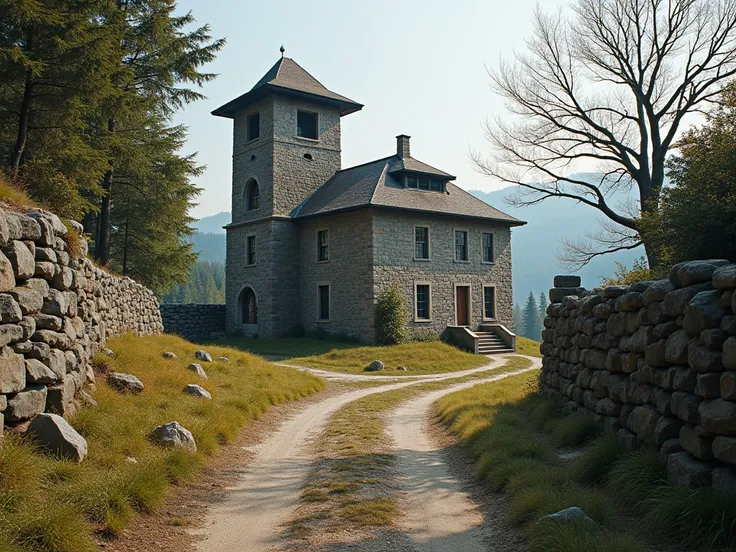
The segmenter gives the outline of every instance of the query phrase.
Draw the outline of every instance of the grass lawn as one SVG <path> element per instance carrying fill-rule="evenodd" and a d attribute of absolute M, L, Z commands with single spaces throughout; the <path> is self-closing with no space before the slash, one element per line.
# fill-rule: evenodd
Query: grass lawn
<path fill-rule="evenodd" d="M 736 501 L 705 490 L 692 490 L 675 487 L 665 481 L 664 468 L 657 453 L 645 451 L 629 452 L 613 435 L 601 435 L 598 428 L 586 417 L 562 415 L 555 403 L 536 394 L 536 375 L 525 374 L 451 394 L 438 400 L 437 407 L 443 421 L 477 459 L 478 476 L 493 490 L 505 492 L 509 498 L 509 520 L 527 527 L 530 550 L 556 552 L 636 552 L 646 550 L 649 541 L 669 543 L 689 550 L 735 546 L 736 539 Z M 540 517 L 571 506 L 581 507 L 596 523 L 536 522 Z M 567 453 L 573 446 L 578 456 L 558 454 L 563 447 Z"/>
<path fill-rule="evenodd" d="M 353 342 L 310 338 L 306 337 L 298 338 L 262 339 L 235 336 L 207 343 L 215 345 L 231 347 L 258 355 L 273 357 L 285 360 L 295 357 L 300 357 L 323 354 L 333 350 L 353 348 L 359 346 Z"/>
<path fill-rule="evenodd" d="M 459 371 L 489 364 L 489 359 L 484 356 L 471 354 L 441 342 L 414 342 L 392 346 L 364 346 L 333 350 L 319 355 L 296 357 L 289 360 L 292 364 L 347 373 L 359 373 L 369 375 L 384 375 L 389 372 L 393 375 L 417 375 Z M 375 360 L 381 360 L 384 364 L 384 372 L 364 372 L 365 367 Z M 396 371 L 397 366 L 405 366 L 407 371 Z"/>
<path fill-rule="evenodd" d="M 89 441 L 88 459 L 79 464 L 39 454 L 30 443 L 8 436 L 0 446 L 0 552 L 83 552 L 97 550 L 92 535 L 114 535 L 121 532 L 138 513 L 156 508 L 171 485 L 187 481 L 196 476 L 206 457 L 216 453 L 220 446 L 234 439 L 243 426 L 260 417 L 271 405 L 296 400 L 322 390 L 325 386 L 323 381 L 307 374 L 275 367 L 259 357 L 223 347 L 207 346 L 214 359 L 221 355 L 229 357 L 231 362 L 203 363 L 209 379 L 203 381 L 186 368 L 198 346 L 171 335 L 140 338 L 128 335 L 109 341 L 108 345 L 115 353 L 115 358 L 102 360 L 110 369 L 136 375 L 146 386 L 140 395 L 121 394 L 113 390 L 99 376 L 94 397 L 98 405 L 84 407 L 70 423 Z M 160 448 L 147 438 L 154 427 L 174 419 L 193 432 L 198 448 L 197 454 Z M 190 383 L 200 384 L 213 395 L 211 402 L 182 394 L 183 386 Z M 179 357 L 176 361 L 162 358 L 163 351 L 174 351 Z"/>
<path fill-rule="evenodd" d="M 519 354 L 541 358 L 542 356 L 540 349 L 540 342 L 535 341 L 521 336 L 517 336 L 516 343 L 516 352 Z"/>
<path fill-rule="evenodd" d="M 396 487 L 394 481 L 396 457 L 390 451 L 390 441 L 386 433 L 387 413 L 402 403 L 422 393 L 447 387 L 468 381 L 520 370 L 530 366 L 530 360 L 516 357 L 491 372 L 478 373 L 451 380 L 422 383 L 394 390 L 372 394 L 345 405 L 332 416 L 326 429 L 317 441 L 317 459 L 302 493 L 302 506 L 291 526 L 293 538 L 309 541 L 312 536 L 335 534 L 347 529 L 369 529 L 394 525 L 400 516 Z"/>

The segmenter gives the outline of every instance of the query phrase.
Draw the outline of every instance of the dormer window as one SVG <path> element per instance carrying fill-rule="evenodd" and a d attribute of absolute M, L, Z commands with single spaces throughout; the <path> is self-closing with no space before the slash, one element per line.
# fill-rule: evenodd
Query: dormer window
<path fill-rule="evenodd" d="M 318 138 L 318 113 L 303 111 L 299 110 L 297 113 L 297 136 L 299 137 L 317 140 Z"/>
<path fill-rule="evenodd" d="M 247 141 L 249 142 L 258 139 L 260 135 L 260 113 L 256 113 L 252 114 L 247 117 Z"/>
<path fill-rule="evenodd" d="M 406 187 L 410 189 L 415 189 L 427 191 L 442 192 L 444 191 L 444 182 L 438 179 L 421 176 L 406 176 Z"/>

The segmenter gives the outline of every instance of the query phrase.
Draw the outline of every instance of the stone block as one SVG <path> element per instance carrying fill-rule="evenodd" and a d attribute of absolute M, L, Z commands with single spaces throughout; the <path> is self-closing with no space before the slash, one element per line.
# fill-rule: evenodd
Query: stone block
<path fill-rule="evenodd" d="M 26 375 L 24 359 L 21 355 L 16 354 L 13 350 L 8 347 L 3 347 L 0 351 L 0 393 L 7 394 L 17 393 L 25 388 L 26 384 Z"/>
<path fill-rule="evenodd" d="M 665 360 L 672 364 L 685 364 L 688 360 L 688 346 L 691 339 L 685 332 L 684 330 L 677 330 L 666 338 L 665 355 Z"/>
<path fill-rule="evenodd" d="M 728 370 L 736 370 L 736 337 L 729 337 L 724 343 L 723 348 L 722 359 L 722 363 L 724 367 Z"/>
<path fill-rule="evenodd" d="M 628 423 L 629 428 L 637 435 L 640 441 L 651 445 L 655 445 L 657 441 L 657 425 L 662 415 L 652 406 L 646 405 L 644 406 L 638 406 L 634 408 L 629 418 Z"/>
<path fill-rule="evenodd" d="M 721 292 L 717 290 L 699 292 L 689 303 L 685 310 L 683 323 L 683 327 L 686 332 L 692 335 L 698 335 L 704 330 L 711 328 L 719 328 L 722 317 L 726 314 L 721 304 Z"/>
<path fill-rule="evenodd" d="M 23 241 L 13 240 L 3 250 L 6 256 L 11 262 L 16 280 L 23 280 L 33 277 L 35 270 L 35 263 L 34 256 Z"/>
<path fill-rule="evenodd" d="M 555 288 L 579 288 L 581 284 L 581 280 L 580 276 L 568 275 L 558 275 L 554 277 L 553 284 Z"/>
<path fill-rule="evenodd" d="M 717 468 L 713 470 L 712 479 L 712 488 L 714 492 L 724 495 L 733 497 L 736 496 L 736 471 L 732 468 Z"/>
<path fill-rule="evenodd" d="M 672 268 L 670 274 L 670 281 L 674 287 L 682 287 L 691 286 L 703 282 L 710 283 L 714 272 L 718 268 L 729 264 L 729 261 L 724 259 L 713 259 L 711 260 L 704 260 L 688 261 L 676 264 Z"/>
<path fill-rule="evenodd" d="M 635 332 L 631 338 L 631 348 L 632 352 L 640 353 L 644 353 L 647 346 L 657 342 L 658 338 L 654 334 L 654 327 L 647 325 L 641 327 Z"/>
<path fill-rule="evenodd" d="M 711 483 L 713 467 L 706 463 L 696 459 L 686 452 L 679 452 L 668 455 L 667 463 L 667 477 L 669 481 L 676 485 L 691 488 L 709 487 Z"/>
<path fill-rule="evenodd" d="M 670 292 L 674 290 L 674 288 L 669 280 L 661 280 L 652 283 L 643 293 L 643 300 L 645 305 L 649 305 L 654 302 L 659 302 L 663 301 L 666 295 Z"/>
<path fill-rule="evenodd" d="M 665 416 L 661 416 L 658 420 L 655 429 L 654 440 L 651 444 L 657 447 L 663 446 L 668 441 L 678 438 L 682 424 L 682 421 L 676 418 Z"/>
<path fill-rule="evenodd" d="M 16 282 L 14 269 L 9 259 L 0 251 L 0 292 L 4 292 L 12 290 L 16 286 Z"/>
<path fill-rule="evenodd" d="M 643 297 L 642 293 L 636 292 L 629 292 L 622 295 L 616 299 L 615 310 L 619 312 L 633 312 L 637 311 L 644 306 Z"/>
<path fill-rule="evenodd" d="M 708 399 L 713 398 L 718 398 L 720 395 L 720 385 L 721 373 L 701 373 L 697 375 L 697 382 L 694 390 L 694 394 L 700 397 Z"/>
<path fill-rule="evenodd" d="M 26 371 L 26 378 L 28 383 L 35 384 L 51 384 L 59 382 L 63 377 L 64 373 L 59 374 L 55 372 L 47 366 L 38 360 L 34 359 L 25 359 Z"/>
<path fill-rule="evenodd" d="M 639 447 L 637 436 L 626 428 L 621 428 L 616 434 L 617 438 L 623 443 L 625 447 L 631 450 L 637 450 Z"/>
<path fill-rule="evenodd" d="M 712 350 L 720 351 L 728 336 L 724 331 L 718 328 L 704 330 L 700 335 L 700 343 Z"/>
<path fill-rule="evenodd" d="M 44 411 L 46 403 L 47 388 L 42 385 L 27 385 L 25 389 L 9 398 L 7 407 L 5 411 L 5 417 L 7 421 L 14 422 L 29 419 Z"/>
<path fill-rule="evenodd" d="M 697 431 L 695 427 L 691 425 L 683 425 L 680 430 L 679 434 L 679 438 L 682 448 L 693 456 L 701 460 L 707 461 L 713 459 L 712 445 L 713 439 L 702 436 L 702 432 Z"/>
<path fill-rule="evenodd" d="M 677 391 L 683 391 L 689 393 L 694 392 L 697 382 L 697 373 L 693 370 L 687 367 L 674 367 L 670 369 L 672 371 L 673 375 L 671 388 Z"/>
<path fill-rule="evenodd" d="M 652 396 L 653 403 L 659 412 L 665 415 L 671 414 L 671 399 L 672 393 L 661 388 L 655 387 Z"/>
<path fill-rule="evenodd" d="M 712 448 L 715 458 L 721 461 L 732 465 L 736 465 L 736 438 L 732 437 L 717 436 L 713 441 Z"/>
<path fill-rule="evenodd" d="M 719 435 L 736 435 L 736 402 L 727 401 L 719 398 L 717 399 L 704 400 L 698 409 L 701 419 L 701 424 L 705 430 L 711 433 Z"/>
<path fill-rule="evenodd" d="M 714 288 L 723 290 L 736 289 L 736 264 L 729 264 L 717 268 L 712 275 L 712 281 Z"/>
<path fill-rule="evenodd" d="M 669 366 L 670 363 L 666 360 L 666 340 L 662 339 L 645 348 L 645 359 L 648 364 L 654 367 L 662 367 Z"/>
<path fill-rule="evenodd" d="M 736 401 L 736 372 L 726 372 L 721 375 L 720 384 L 720 394 L 721 398 L 732 401 Z"/>
<path fill-rule="evenodd" d="M 700 421 L 699 409 L 703 401 L 701 398 L 689 393 L 681 392 L 674 392 L 671 398 L 670 407 L 673 414 L 685 422 L 694 425 L 698 424 Z"/>
<path fill-rule="evenodd" d="M 663 315 L 671 318 L 675 318 L 685 314 L 688 305 L 695 296 L 702 291 L 708 291 L 713 288 L 709 282 L 699 284 L 681 289 L 676 289 L 667 294 L 661 304 Z"/>
<path fill-rule="evenodd" d="M 650 403 L 652 396 L 653 387 L 651 385 L 644 383 L 632 383 L 628 386 L 627 393 L 627 402 L 629 402 L 638 405 L 644 405 Z"/>
<path fill-rule="evenodd" d="M 736 315 L 730 314 L 723 317 L 721 321 L 720 328 L 727 334 L 732 336 L 736 336 Z"/>
<path fill-rule="evenodd" d="M 82 462 L 86 457 L 88 448 L 86 440 L 62 417 L 54 414 L 40 414 L 33 419 L 28 429 L 28 435 L 45 451 L 58 457 L 67 459 L 77 462 Z"/>
<path fill-rule="evenodd" d="M 620 415 L 622 404 L 610 398 L 606 397 L 599 401 L 596 406 L 596 413 L 609 417 L 617 417 Z"/>
<path fill-rule="evenodd" d="M 688 347 L 688 365 L 699 372 L 722 372 L 724 369 L 721 352 L 710 350 L 700 345 L 695 342 L 691 342 Z"/>

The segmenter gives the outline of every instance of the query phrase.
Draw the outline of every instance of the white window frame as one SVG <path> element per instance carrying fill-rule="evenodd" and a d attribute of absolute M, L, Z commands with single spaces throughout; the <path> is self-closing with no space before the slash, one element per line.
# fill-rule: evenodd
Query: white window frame
<path fill-rule="evenodd" d="M 415 323 L 429 323 L 433 321 L 432 314 L 432 283 L 429 281 L 414 281 L 414 294 L 413 315 L 413 319 Z M 418 318 L 417 307 L 418 306 L 417 299 L 417 291 L 419 286 L 428 286 L 428 310 L 429 318 Z"/>
<path fill-rule="evenodd" d="M 495 264 L 496 254 L 495 237 L 495 233 L 491 231 L 482 231 L 481 234 L 481 263 L 484 264 L 491 265 Z M 488 233 L 491 237 L 491 249 L 492 257 L 491 261 L 486 261 L 484 257 L 485 250 L 483 242 L 483 235 Z"/>
<path fill-rule="evenodd" d="M 483 321 L 493 321 L 497 320 L 497 305 L 498 301 L 497 296 L 497 286 L 494 284 L 483 283 L 482 286 L 482 315 Z M 494 295 L 493 310 L 492 317 L 488 317 L 485 308 L 485 289 L 492 288 L 494 291 Z"/>
<path fill-rule="evenodd" d="M 329 227 L 321 227 L 316 229 L 315 230 L 315 255 L 316 263 L 321 264 L 325 264 L 330 262 L 330 234 Z M 320 252 L 319 233 L 323 231 L 327 232 L 327 258 L 324 260 L 320 260 L 319 256 Z"/>
<path fill-rule="evenodd" d="M 321 134 L 320 129 L 320 113 L 316 111 L 311 111 L 307 109 L 296 108 L 295 125 L 295 137 L 300 140 L 304 140 L 312 142 L 319 142 Z M 302 112 L 316 115 L 316 126 L 317 138 L 311 138 L 298 135 L 298 127 L 299 129 L 298 116 L 299 112 Z"/>
<path fill-rule="evenodd" d="M 472 301 L 472 284 L 469 282 L 455 282 L 453 286 L 454 324 L 455 326 L 459 326 L 458 322 L 457 293 L 457 287 L 468 287 L 468 323 L 467 327 L 472 327 L 473 322 Z"/>
<path fill-rule="evenodd" d="M 412 238 L 411 236 L 413 251 L 413 260 L 419 262 L 427 262 L 431 261 L 432 257 L 432 249 L 431 228 L 429 224 L 418 224 L 412 226 Z M 416 257 L 416 228 L 427 228 L 427 247 L 428 257 L 424 258 L 420 258 Z"/>
<path fill-rule="evenodd" d="M 453 261 L 457 263 L 469 263 L 471 258 L 470 243 L 470 238 L 471 234 L 468 228 L 458 227 L 453 229 L 452 235 L 453 257 Z M 465 232 L 466 236 L 466 260 L 461 260 L 457 259 L 456 242 L 456 232 Z"/>
<path fill-rule="evenodd" d="M 258 260 L 258 254 L 257 249 L 258 241 L 256 233 L 250 233 L 245 236 L 245 239 L 246 267 L 248 268 L 257 266 Z M 252 236 L 254 239 L 254 252 L 253 250 L 255 262 L 251 264 L 249 262 L 250 258 L 249 251 L 249 240 Z"/>
<path fill-rule="evenodd" d="M 332 306 L 332 302 L 331 283 L 326 281 L 322 281 L 317 283 L 316 288 L 316 323 L 323 324 L 327 324 L 331 322 Z M 324 319 L 320 318 L 321 301 L 320 292 L 321 287 L 328 287 L 328 318 Z"/>

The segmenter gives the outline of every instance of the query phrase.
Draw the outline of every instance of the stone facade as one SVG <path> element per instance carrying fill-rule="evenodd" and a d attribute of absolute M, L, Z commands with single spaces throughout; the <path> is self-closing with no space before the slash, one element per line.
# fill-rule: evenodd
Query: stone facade
<path fill-rule="evenodd" d="M 225 333 L 225 305 L 211 304 L 161 304 L 160 309 L 164 330 L 165 332 L 178 335 L 188 340 L 193 341 L 204 339 L 216 339 L 222 337 Z"/>
<path fill-rule="evenodd" d="M 544 356 L 541 377 L 543 392 L 564 401 L 568 409 L 593 416 L 606 428 L 632 447 L 647 446 L 660 450 L 667 459 L 667 476 L 675 483 L 689 486 L 712 485 L 718 492 L 736 488 L 736 265 L 723 260 L 684 262 L 673 267 L 668 280 L 635 283 L 630 286 L 614 286 L 587 291 L 579 287 L 579 278 L 558 277 L 550 294 L 551 302 L 544 325 L 542 351 Z"/>
<path fill-rule="evenodd" d="M 21 424 L 43 411 L 65 415 L 73 412 L 75 395 L 85 383 L 95 382 L 90 361 L 109 337 L 126 332 L 148 335 L 161 332 L 163 328 L 157 299 L 152 292 L 130 279 L 114 276 L 95 266 L 86 257 L 86 243 L 82 235 L 74 238 L 81 243 L 82 257 L 73 259 L 65 238 L 71 231 L 54 215 L 43 212 L 20 214 L 0 210 L 0 359 L 0 426 Z"/>

